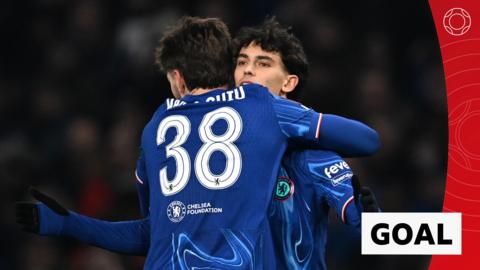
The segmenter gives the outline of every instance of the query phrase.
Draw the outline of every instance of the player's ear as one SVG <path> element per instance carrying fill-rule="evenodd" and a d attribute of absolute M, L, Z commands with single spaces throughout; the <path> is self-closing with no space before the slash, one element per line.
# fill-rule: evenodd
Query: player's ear
<path fill-rule="evenodd" d="M 179 70 L 175 70 L 175 76 L 178 88 L 179 93 L 181 97 L 182 97 L 189 93 L 191 91 L 187 88 L 186 83 L 183 75 Z"/>
<path fill-rule="evenodd" d="M 280 94 L 286 94 L 292 92 L 298 84 L 299 82 L 299 78 L 298 76 L 293 74 L 289 74 L 286 79 L 283 85 L 281 91 L 283 92 Z"/>
<path fill-rule="evenodd" d="M 188 92 L 184 78 L 182 73 L 177 69 L 174 69 L 167 72 L 167 76 L 168 80 L 170 83 L 173 95 L 178 99 L 181 98 L 187 94 Z"/>

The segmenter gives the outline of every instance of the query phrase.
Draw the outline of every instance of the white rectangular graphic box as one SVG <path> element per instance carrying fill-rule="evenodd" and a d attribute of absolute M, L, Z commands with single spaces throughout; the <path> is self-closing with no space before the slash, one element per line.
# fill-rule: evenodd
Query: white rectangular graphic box
<path fill-rule="evenodd" d="M 416 254 L 423 255 L 433 254 L 442 255 L 461 255 L 461 249 L 462 238 L 461 227 L 461 213 L 406 213 L 400 212 L 392 213 L 384 213 L 362 213 L 362 254 L 407 254 L 412 255 Z"/>

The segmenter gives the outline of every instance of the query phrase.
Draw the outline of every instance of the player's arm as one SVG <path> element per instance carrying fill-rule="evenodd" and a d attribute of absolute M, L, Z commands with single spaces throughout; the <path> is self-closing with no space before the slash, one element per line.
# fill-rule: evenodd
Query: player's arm
<path fill-rule="evenodd" d="M 361 212 L 367 212 L 380 211 L 373 192 L 364 193 L 360 187 L 356 193 L 351 182 L 359 185 L 358 180 L 349 166 L 338 154 L 328 151 L 316 150 L 308 150 L 310 151 L 297 152 L 291 156 L 294 163 L 298 164 L 303 176 L 313 182 L 316 196 L 326 201 L 330 208 L 334 209 L 336 214 L 343 223 L 355 227 L 360 233 L 361 217 Z"/>
<path fill-rule="evenodd" d="M 137 166 L 135 172 L 135 177 L 137 181 L 136 186 L 139 200 L 139 204 L 141 212 L 143 217 L 149 216 L 149 188 L 145 162 L 144 153 L 142 149 L 140 149 L 140 153 L 139 157 L 137 161 Z"/>
<path fill-rule="evenodd" d="M 344 157 L 349 157 L 370 155 L 377 151 L 380 144 L 380 140 L 377 132 L 363 123 L 335 115 L 318 113 L 298 103 L 278 97 L 272 97 L 273 105 L 281 130 L 290 138 L 301 140 L 311 143 L 317 148 L 325 149 L 337 152 Z"/>
<path fill-rule="evenodd" d="M 350 181 L 353 175 L 352 171 L 346 162 L 337 154 L 333 152 L 321 150 L 307 150 L 305 151 L 297 151 L 288 156 L 287 161 L 290 167 L 295 166 L 298 178 L 305 178 L 296 181 L 308 182 L 312 182 L 315 195 L 319 200 L 329 205 L 329 207 L 334 209 L 337 215 L 343 223 L 348 224 L 360 229 L 360 210 L 355 203 L 354 199 L 352 186 Z"/>
<path fill-rule="evenodd" d="M 149 249 L 150 229 L 150 221 L 148 217 L 140 220 L 113 222 L 104 221 L 78 214 L 72 211 L 67 210 L 52 198 L 42 193 L 35 189 L 31 189 L 31 195 L 41 203 L 19 202 L 16 206 L 16 211 L 17 223 L 22 226 L 22 229 L 29 232 L 47 236 L 64 236 L 71 237 L 84 243 L 92 245 L 112 251 L 135 255 L 146 255 Z"/>
<path fill-rule="evenodd" d="M 143 217 L 147 217 L 149 214 L 149 192 L 148 185 L 137 183 L 136 186 L 139 201 L 139 205 L 141 213 Z"/>
<path fill-rule="evenodd" d="M 149 194 L 143 153 L 142 150 L 137 163 L 135 174 L 137 182 L 137 189 L 139 197 L 140 208 L 144 219 L 127 221 L 111 222 L 96 219 L 78 214 L 72 211 L 67 210 L 52 198 L 34 189 L 31 190 L 31 195 L 41 203 L 22 202 L 17 204 L 17 210 L 16 208 L 17 221 L 22 227 L 26 231 L 48 236 L 64 236 L 71 237 L 82 242 L 112 251 L 137 255 L 146 255 L 149 248 L 150 232 L 149 207 Z"/>
<path fill-rule="evenodd" d="M 334 209 L 337 216 L 345 224 L 351 225 L 359 229 L 360 225 L 361 209 L 358 204 L 355 204 L 353 189 L 351 183 L 353 172 L 346 162 L 338 155 L 332 152 L 326 151 L 308 151 L 308 154 L 303 155 L 305 167 L 303 166 L 304 175 L 313 181 L 316 196 L 321 197 L 321 199 L 326 201 L 330 208 Z"/>

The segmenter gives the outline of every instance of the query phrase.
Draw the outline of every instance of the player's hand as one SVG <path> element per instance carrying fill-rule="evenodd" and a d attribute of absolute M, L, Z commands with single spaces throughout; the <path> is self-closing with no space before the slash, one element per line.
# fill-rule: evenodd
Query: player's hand
<path fill-rule="evenodd" d="M 361 186 L 358 176 L 354 175 L 352 177 L 352 184 L 354 191 L 354 197 L 356 202 L 361 202 L 361 203 L 363 207 L 363 212 L 379 212 L 380 209 L 378 203 L 374 194 L 370 188 L 365 186 Z"/>
<path fill-rule="evenodd" d="M 37 203 L 27 202 L 16 202 L 16 222 L 21 226 L 22 230 L 33 233 L 39 233 L 40 224 L 39 211 Z M 69 214 L 68 210 L 61 206 L 57 201 L 45 194 L 30 186 L 29 190 L 30 194 L 37 200 L 42 203 L 51 210 L 57 214 L 63 216 L 68 216 Z"/>

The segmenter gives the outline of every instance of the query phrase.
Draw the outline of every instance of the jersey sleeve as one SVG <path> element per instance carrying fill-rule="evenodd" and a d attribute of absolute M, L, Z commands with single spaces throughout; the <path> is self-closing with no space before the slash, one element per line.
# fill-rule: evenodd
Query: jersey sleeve
<path fill-rule="evenodd" d="M 40 224 L 39 234 L 53 236 L 66 236 L 71 237 L 81 242 L 112 251 L 135 255 L 146 255 L 150 245 L 150 219 L 148 218 L 127 221 L 111 222 L 97 219 L 86 216 L 70 211 L 68 216 L 60 216 L 42 203 L 37 204 L 39 216 Z"/>
<path fill-rule="evenodd" d="M 310 176 L 312 181 L 314 181 L 314 185 L 316 196 L 326 201 L 330 208 L 332 208 L 343 223 L 360 228 L 360 214 L 354 200 L 353 189 L 351 181 L 353 173 L 348 164 L 337 154 L 327 151 L 308 151 L 308 154 L 303 155 L 303 160 L 305 175 Z"/>
<path fill-rule="evenodd" d="M 140 210 L 143 217 L 147 217 L 149 214 L 149 210 L 150 206 L 149 201 L 149 187 L 150 186 L 138 183 L 136 184 Z"/>
<path fill-rule="evenodd" d="M 137 161 L 137 166 L 135 172 L 136 184 L 137 192 L 139 199 L 139 204 L 141 212 L 144 217 L 148 216 L 149 212 L 149 188 L 145 162 L 144 153 L 141 149 L 140 155 Z"/>
<path fill-rule="evenodd" d="M 312 142 L 318 141 L 319 130 L 322 117 L 322 115 L 304 106 L 299 103 L 275 96 L 272 96 L 273 106 L 280 128 L 282 131 L 288 138 Z"/>
<path fill-rule="evenodd" d="M 373 129 L 358 121 L 331 114 L 323 114 L 319 127 L 318 136 L 321 145 L 326 149 L 337 152 L 344 157 L 359 157 L 373 154 L 380 148 L 380 139 L 378 133 Z"/>
<path fill-rule="evenodd" d="M 142 148 L 140 148 L 140 154 L 138 159 L 137 160 L 136 168 L 135 173 L 135 177 L 138 183 L 142 185 L 147 185 L 148 181 L 147 175 L 146 168 L 144 153 Z"/>
<path fill-rule="evenodd" d="M 366 125 L 360 122 L 335 115 L 318 113 L 313 110 L 298 103 L 280 97 L 272 96 L 274 110 L 276 114 L 280 128 L 285 135 L 290 138 L 299 141 L 306 142 L 314 148 L 330 150 L 340 154 L 341 156 L 348 157 L 370 155 L 379 149 L 380 142 L 379 137 L 377 132 Z"/>

